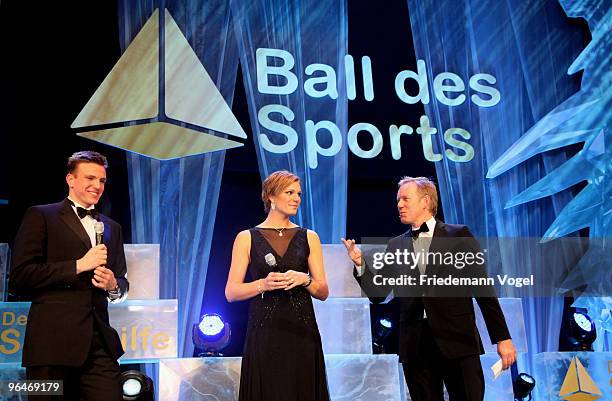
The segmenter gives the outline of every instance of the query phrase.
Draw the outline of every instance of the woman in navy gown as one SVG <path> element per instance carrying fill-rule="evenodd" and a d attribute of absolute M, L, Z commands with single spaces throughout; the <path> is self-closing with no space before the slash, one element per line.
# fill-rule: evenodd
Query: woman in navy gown
<path fill-rule="evenodd" d="M 289 219 L 296 214 L 301 201 L 300 179 L 288 171 L 276 171 L 265 179 L 262 189 L 262 199 L 267 216 L 263 222 L 254 228 L 240 232 L 235 239 L 230 270 L 225 292 L 228 302 L 250 299 L 249 318 L 242 362 L 239 401 L 329 401 L 329 396 L 321 340 L 316 321 L 311 296 L 324 301 L 329 293 L 324 269 L 320 240 L 315 232 L 295 225 Z M 244 282 L 248 272 L 251 281 Z"/>

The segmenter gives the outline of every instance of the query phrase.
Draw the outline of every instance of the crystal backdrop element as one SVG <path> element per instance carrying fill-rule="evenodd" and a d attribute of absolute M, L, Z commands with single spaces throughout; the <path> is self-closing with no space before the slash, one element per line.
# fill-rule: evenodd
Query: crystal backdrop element
<path fill-rule="evenodd" d="M 610 241 L 612 230 L 612 143 L 612 133 L 610 129 L 612 94 L 610 87 L 612 80 L 610 65 L 612 58 L 612 8 L 606 7 L 605 2 L 588 0 L 578 1 L 559 0 L 568 17 L 586 19 L 591 31 L 592 41 L 575 59 L 566 72 L 571 75 L 583 70 L 581 89 L 541 118 L 517 141 L 491 165 L 487 176 L 493 178 L 541 153 L 584 142 L 581 151 L 507 202 L 506 209 L 550 196 L 586 180 L 587 184 L 573 200 L 566 205 L 544 234 L 544 240 L 549 241 L 588 227 L 591 244 L 587 252 L 562 283 L 560 292 L 584 288 L 574 306 L 588 308 L 591 317 L 597 321 L 599 328 L 612 333 L 612 320 L 609 313 L 612 308 L 612 279 Z M 610 350 L 604 344 L 605 333 L 601 333 L 595 346 L 599 350 Z"/>

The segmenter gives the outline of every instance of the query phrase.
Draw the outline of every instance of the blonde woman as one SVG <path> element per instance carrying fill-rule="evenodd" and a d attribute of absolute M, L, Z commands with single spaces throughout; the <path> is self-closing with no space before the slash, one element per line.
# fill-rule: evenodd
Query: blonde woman
<path fill-rule="evenodd" d="M 235 239 L 230 270 L 225 292 L 227 300 L 231 302 L 250 299 L 249 318 L 242 362 L 239 401 L 328 401 L 329 397 L 321 341 L 314 313 L 311 296 L 324 301 L 329 293 L 324 269 L 320 240 L 315 232 L 295 225 L 289 219 L 296 214 L 301 201 L 301 189 L 299 177 L 287 171 L 277 171 L 268 176 L 262 185 L 262 199 L 267 216 L 263 222 L 254 228 L 240 232 Z M 251 280 L 245 283 L 247 271 Z"/>

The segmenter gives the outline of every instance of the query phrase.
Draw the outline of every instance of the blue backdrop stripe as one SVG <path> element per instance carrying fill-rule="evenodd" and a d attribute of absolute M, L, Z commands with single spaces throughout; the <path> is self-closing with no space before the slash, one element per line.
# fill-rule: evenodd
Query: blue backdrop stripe
<path fill-rule="evenodd" d="M 234 28 L 238 42 L 254 142 L 256 146 L 258 163 L 262 179 L 274 171 L 284 169 L 294 172 L 302 178 L 303 201 L 296 219 L 297 224 L 317 231 L 323 243 L 338 243 L 345 234 L 346 222 L 347 150 L 345 142 L 336 157 L 318 157 L 318 169 L 309 169 L 308 164 L 305 124 L 308 119 L 316 122 L 327 120 L 335 123 L 343 133 L 347 132 L 348 104 L 344 82 L 344 56 L 347 52 L 346 1 L 328 2 L 313 0 L 255 0 L 255 1 L 231 1 Z M 260 93 L 257 88 L 256 53 L 257 48 L 269 48 L 287 50 L 295 59 L 294 73 L 298 76 L 298 90 L 288 95 L 276 95 Z M 295 120 L 285 123 L 298 132 L 298 143 L 293 151 L 283 154 L 270 153 L 263 148 L 260 142 L 260 134 L 265 133 L 273 143 L 283 143 L 287 140 L 282 135 L 262 129 L 258 121 L 258 112 L 264 105 L 276 104 L 288 107 L 295 115 Z M 304 69 L 310 63 L 324 63 L 331 66 L 337 72 L 338 86 L 338 99 L 322 98 L 312 98 L 299 89 L 304 83 L 302 76 Z M 328 134 L 322 129 L 321 138 Z"/>

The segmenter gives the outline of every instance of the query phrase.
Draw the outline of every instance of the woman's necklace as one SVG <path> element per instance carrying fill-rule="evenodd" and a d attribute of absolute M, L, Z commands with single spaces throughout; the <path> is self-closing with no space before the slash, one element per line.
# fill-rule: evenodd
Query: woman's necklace
<path fill-rule="evenodd" d="M 284 227 L 283 227 L 279 229 L 280 228 L 274 228 L 273 226 L 273 229 L 277 232 L 278 232 L 279 237 L 282 237 L 283 235 L 283 231 L 285 231 L 288 227 L 286 226 Z"/>

